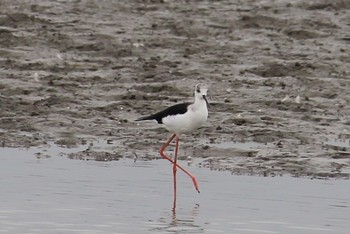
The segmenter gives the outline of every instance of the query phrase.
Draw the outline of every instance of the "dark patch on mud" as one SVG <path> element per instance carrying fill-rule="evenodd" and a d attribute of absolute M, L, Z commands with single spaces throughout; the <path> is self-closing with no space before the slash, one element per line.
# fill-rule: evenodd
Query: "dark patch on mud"
<path fill-rule="evenodd" d="M 116 160 L 121 157 L 133 157 L 135 152 L 139 158 L 150 159 L 159 158 L 158 149 L 169 135 L 155 123 L 137 123 L 133 121 L 144 114 L 148 114 L 175 103 L 192 99 L 194 85 L 199 82 L 211 83 L 209 91 L 210 107 L 208 124 L 191 135 L 182 137 L 182 157 L 191 156 L 203 159 L 202 165 L 219 170 L 229 170 L 235 173 L 273 175 L 288 173 L 297 176 L 348 177 L 350 164 L 349 149 L 328 139 L 349 140 L 350 123 L 349 54 L 349 4 L 345 1 L 320 0 L 311 2 L 269 1 L 260 2 L 248 1 L 137 1 L 72 1 L 68 2 L 3 0 L 0 4 L 0 144 L 12 147 L 45 145 L 50 141 L 66 147 L 75 147 L 89 140 L 104 139 L 113 141 L 116 147 L 113 151 L 81 151 L 68 157 L 81 159 Z M 242 141 L 262 143 L 258 149 L 247 150 L 233 144 L 231 148 L 220 149 L 211 144 Z"/>
<path fill-rule="evenodd" d="M 115 161 L 120 159 L 124 157 L 115 153 L 105 152 L 100 152 L 88 150 L 85 151 L 81 151 L 76 153 L 72 153 L 68 154 L 68 158 L 73 159 L 86 160 L 105 161 Z"/>

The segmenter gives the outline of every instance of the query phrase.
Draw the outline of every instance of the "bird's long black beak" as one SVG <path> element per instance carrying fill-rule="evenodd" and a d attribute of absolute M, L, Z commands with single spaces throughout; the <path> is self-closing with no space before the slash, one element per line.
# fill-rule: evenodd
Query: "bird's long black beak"
<path fill-rule="evenodd" d="M 206 97 L 206 95 L 202 95 L 202 96 L 205 101 L 207 105 L 208 108 L 209 106 L 209 105 L 208 101 Z"/>

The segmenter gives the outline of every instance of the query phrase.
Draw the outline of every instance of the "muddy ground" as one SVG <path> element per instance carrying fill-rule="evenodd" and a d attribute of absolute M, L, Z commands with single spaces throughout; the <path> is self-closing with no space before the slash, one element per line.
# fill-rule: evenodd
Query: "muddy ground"
<path fill-rule="evenodd" d="M 44 146 L 53 143 L 69 147 L 86 144 L 88 149 L 67 156 L 74 158 L 94 158 L 98 160 L 113 160 L 122 157 L 145 159 L 159 158 L 158 149 L 170 134 L 154 122 L 134 122 L 136 118 L 181 101 L 188 101 L 192 99 L 195 84 L 199 82 L 210 83 L 209 97 L 210 105 L 208 124 L 191 135 L 183 136 L 181 153 L 184 159 L 191 155 L 197 166 L 204 166 L 219 170 L 229 170 L 233 173 L 271 175 L 290 174 L 298 176 L 350 178 L 350 123 L 349 119 L 350 83 L 350 5 L 347 0 L 322 0 L 306 1 L 268 0 L 264 1 L 244 0 L 201 1 L 139 0 L 110 1 L 86 0 L 63 1 L 2 0 L 0 4 L 0 141 L 3 147 L 17 147 Z M 96 149 L 93 144 L 98 140 L 107 142 L 109 147 Z"/>

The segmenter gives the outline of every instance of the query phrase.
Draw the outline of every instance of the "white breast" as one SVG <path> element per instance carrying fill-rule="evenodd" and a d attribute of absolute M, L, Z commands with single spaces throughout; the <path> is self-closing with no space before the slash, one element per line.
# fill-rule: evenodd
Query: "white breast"
<path fill-rule="evenodd" d="M 206 107 L 207 106 L 196 106 L 197 108 L 196 109 L 194 105 L 189 105 L 188 110 L 185 114 L 181 114 L 173 116 L 170 116 L 163 118 L 163 122 L 165 126 L 165 127 L 168 131 L 173 132 L 177 134 L 190 133 L 194 131 L 203 125 L 204 125 L 207 119 L 208 115 L 208 111 Z"/>

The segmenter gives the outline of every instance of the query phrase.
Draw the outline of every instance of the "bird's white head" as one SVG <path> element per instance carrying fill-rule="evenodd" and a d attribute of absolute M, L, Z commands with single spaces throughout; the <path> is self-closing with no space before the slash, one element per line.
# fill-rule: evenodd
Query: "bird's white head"
<path fill-rule="evenodd" d="M 209 105 L 209 104 L 207 100 L 207 97 L 208 85 L 203 83 L 200 83 L 195 86 L 195 100 L 203 101 L 203 99 L 206 103 L 208 107 Z"/>

